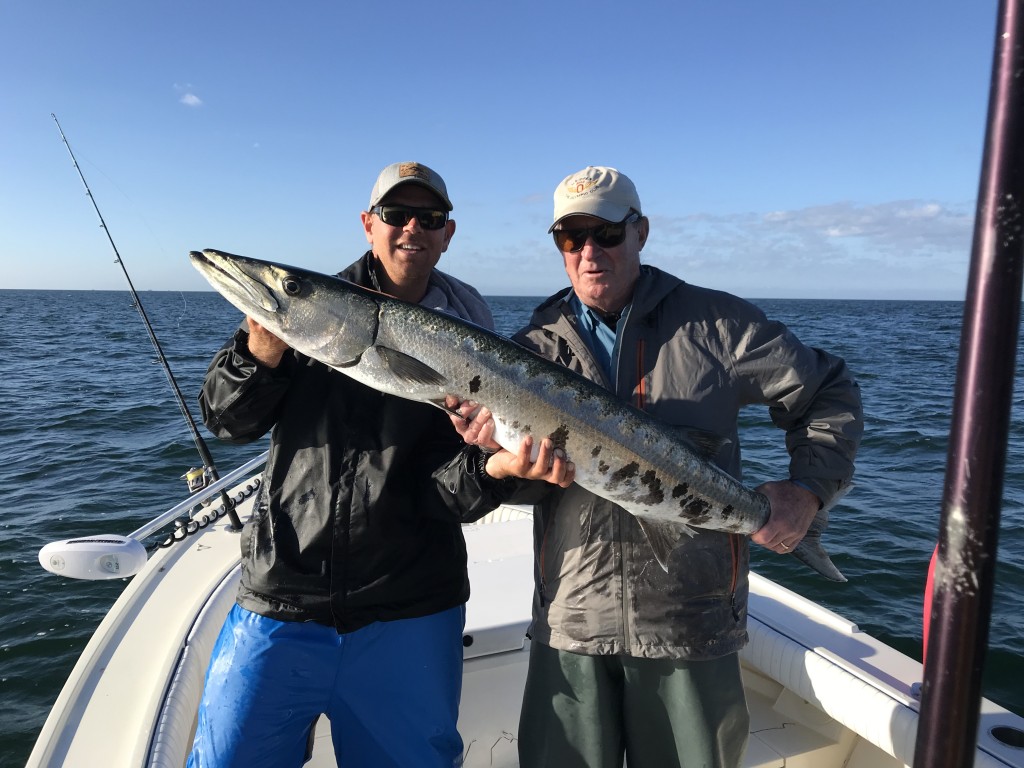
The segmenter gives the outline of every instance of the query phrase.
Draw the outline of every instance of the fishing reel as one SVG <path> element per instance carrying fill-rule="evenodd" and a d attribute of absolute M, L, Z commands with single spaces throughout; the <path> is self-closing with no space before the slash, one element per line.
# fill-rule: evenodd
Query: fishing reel
<path fill-rule="evenodd" d="M 212 471 L 207 467 L 203 467 L 199 468 L 193 467 L 179 478 L 185 480 L 190 494 L 193 494 L 205 488 L 212 480 Z"/>

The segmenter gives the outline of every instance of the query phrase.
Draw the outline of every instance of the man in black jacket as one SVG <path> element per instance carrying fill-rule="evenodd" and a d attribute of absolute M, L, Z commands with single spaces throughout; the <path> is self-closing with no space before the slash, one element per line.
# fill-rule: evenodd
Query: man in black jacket
<path fill-rule="evenodd" d="M 323 712 L 329 716 L 338 764 L 345 766 L 449 768 L 461 764 L 462 742 L 456 728 L 462 672 L 462 633 L 469 590 L 465 545 L 458 520 L 442 501 L 431 476 L 464 446 L 442 410 L 382 394 L 300 354 L 250 319 L 212 360 L 199 398 L 205 423 L 220 439 L 248 443 L 273 430 L 261 499 L 241 535 L 242 579 L 237 599 L 218 638 L 208 673 L 189 766 L 299 766 L 314 722 Z M 371 250 L 339 275 L 358 284 L 490 327 L 494 320 L 477 290 L 435 269 L 456 229 L 445 184 L 437 173 L 419 163 L 395 163 L 382 170 L 361 220 Z"/>

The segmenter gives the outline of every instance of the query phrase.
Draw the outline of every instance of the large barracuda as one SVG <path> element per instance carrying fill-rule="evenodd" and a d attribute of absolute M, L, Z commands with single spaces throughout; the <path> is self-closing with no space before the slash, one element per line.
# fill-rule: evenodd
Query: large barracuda
<path fill-rule="evenodd" d="M 446 394 L 477 402 L 493 412 L 496 442 L 515 453 L 523 437 L 550 438 L 575 465 L 575 483 L 623 507 L 638 519 L 663 567 L 672 548 L 695 527 L 748 535 L 765 525 L 771 511 L 767 497 L 750 489 L 711 463 L 674 427 L 664 425 L 620 400 L 598 385 L 490 331 L 453 317 L 374 292 L 340 279 L 302 269 L 211 250 L 190 253 L 191 262 L 226 299 L 298 351 L 382 392 L 443 407 Z M 822 511 L 792 554 L 830 580 L 846 581 L 819 543 L 828 516 Z"/>

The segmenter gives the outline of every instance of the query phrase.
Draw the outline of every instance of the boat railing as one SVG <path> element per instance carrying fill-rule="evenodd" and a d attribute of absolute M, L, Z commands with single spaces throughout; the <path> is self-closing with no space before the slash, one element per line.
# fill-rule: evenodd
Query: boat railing
<path fill-rule="evenodd" d="M 140 541 L 155 533 L 174 520 L 186 515 L 190 510 L 235 484 L 264 465 L 269 453 L 265 451 L 200 490 L 128 535 L 128 538 Z"/>

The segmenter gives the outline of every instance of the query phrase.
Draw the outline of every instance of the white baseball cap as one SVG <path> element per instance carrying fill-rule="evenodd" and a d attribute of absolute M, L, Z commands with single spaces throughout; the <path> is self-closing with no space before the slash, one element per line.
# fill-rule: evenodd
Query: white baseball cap
<path fill-rule="evenodd" d="M 563 219 L 572 215 L 589 215 L 611 222 L 623 221 L 632 210 L 642 215 L 639 197 L 634 184 L 628 177 L 613 168 L 600 166 L 590 166 L 564 178 L 554 192 L 554 221 L 549 232 Z"/>

